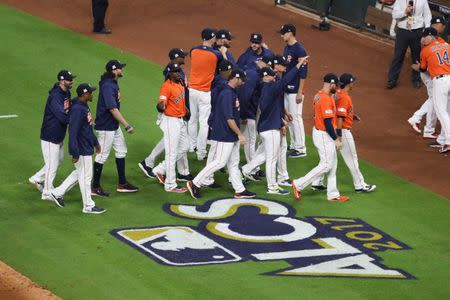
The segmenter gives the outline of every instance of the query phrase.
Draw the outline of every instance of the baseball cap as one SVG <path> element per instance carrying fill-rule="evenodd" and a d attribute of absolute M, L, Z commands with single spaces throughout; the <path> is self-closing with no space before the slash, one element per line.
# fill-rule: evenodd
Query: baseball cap
<path fill-rule="evenodd" d="M 63 80 L 72 81 L 72 80 L 77 77 L 70 72 L 71 71 L 66 70 L 62 70 L 58 73 L 57 78 L 58 81 Z"/>
<path fill-rule="evenodd" d="M 431 36 L 436 36 L 438 35 L 437 30 L 431 27 L 427 27 L 429 28 L 425 28 L 422 33 L 422 37 Z"/>
<path fill-rule="evenodd" d="M 267 65 L 272 66 L 273 66 L 273 56 L 271 55 L 265 55 L 261 57 L 260 60 L 267 64 Z"/>
<path fill-rule="evenodd" d="M 201 35 L 202 39 L 205 41 L 209 40 L 215 37 L 216 37 L 216 31 L 214 29 L 208 28 L 206 28 L 202 30 Z"/>
<path fill-rule="evenodd" d="M 77 94 L 79 97 L 86 93 L 91 93 L 97 89 L 96 87 L 92 86 L 91 86 L 87 83 L 81 83 L 77 88 L 76 90 Z"/>
<path fill-rule="evenodd" d="M 232 64 L 230 61 L 226 60 L 223 60 L 219 63 L 218 67 L 218 71 L 221 72 L 225 71 L 232 70 L 233 65 Z"/>
<path fill-rule="evenodd" d="M 170 50 L 168 56 L 169 54 L 169 59 L 172 60 L 179 57 L 183 58 L 187 56 L 187 53 L 185 52 L 180 48 L 174 48 Z"/>
<path fill-rule="evenodd" d="M 339 79 L 339 82 L 341 86 L 345 86 L 355 81 L 357 79 L 353 75 L 348 73 L 345 73 L 341 75 Z"/>
<path fill-rule="evenodd" d="M 181 69 L 180 64 L 176 63 L 169 63 L 166 68 L 166 71 L 169 72 L 177 72 L 181 71 Z"/>
<path fill-rule="evenodd" d="M 275 76 L 276 74 L 274 70 L 272 68 L 268 67 L 265 67 L 260 70 L 260 75 L 261 77 L 268 76 Z"/>
<path fill-rule="evenodd" d="M 337 76 L 336 75 L 332 73 L 329 73 L 324 76 L 323 81 L 325 83 L 331 83 L 338 84 L 339 81 Z"/>
<path fill-rule="evenodd" d="M 296 28 L 293 24 L 289 24 L 288 22 L 288 24 L 284 24 L 278 32 L 283 35 L 284 34 L 288 32 L 292 32 L 295 36 L 296 32 Z"/>
<path fill-rule="evenodd" d="M 431 24 L 439 24 L 437 23 L 444 24 L 445 26 L 446 22 L 445 24 L 445 19 L 441 16 L 433 16 L 431 20 Z"/>
<path fill-rule="evenodd" d="M 274 65 L 279 64 L 277 65 L 287 66 L 288 63 L 285 57 L 281 55 L 275 55 L 273 59 L 273 63 Z"/>
<path fill-rule="evenodd" d="M 105 67 L 108 72 L 110 72 L 117 69 L 121 69 L 126 66 L 126 64 L 119 61 L 115 59 L 109 61 L 108 62 Z"/>
<path fill-rule="evenodd" d="M 230 80 L 234 78 L 239 78 L 244 81 L 246 80 L 246 74 L 243 70 L 239 69 L 233 69 L 230 75 L 229 80 Z"/>
<path fill-rule="evenodd" d="M 221 29 L 216 32 L 216 38 L 221 39 L 225 39 L 229 40 L 233 39 L 233 35 L 232 37 L 231 32 L 225 29 Z"/>
<path fill-rule="evenodd" d="M 262 41 L 263 37 L 261 33 L 251 33 L 250 38 L 250 42 L 255 43 L 262 43 Z"/>

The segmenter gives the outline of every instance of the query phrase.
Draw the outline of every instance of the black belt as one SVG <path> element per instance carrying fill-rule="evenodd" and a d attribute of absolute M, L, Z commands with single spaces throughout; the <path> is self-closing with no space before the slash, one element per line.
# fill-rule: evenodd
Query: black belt
<path fill-rule="evenodd" d="M 435 79 L 437 79 L 445 77 L 450 76 L 450 74 L 445 74 L 441 75 L 435 76 Z"/>

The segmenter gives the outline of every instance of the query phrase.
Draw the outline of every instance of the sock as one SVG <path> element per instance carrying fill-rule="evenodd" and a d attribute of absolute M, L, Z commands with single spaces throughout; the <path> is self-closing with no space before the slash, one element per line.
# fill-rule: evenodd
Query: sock
<path fill-rule="evenodd" d="M 126 183 L 125 170 L 125 158 L 116 158 L 116 164 L 119 180 L 119 184 L 124 184 Z"/>
<path fill-rule="evenodd" d="M 92 188 L 96 188 L 100 187 L 100 179 L 102 172 L 103 166 L 104 165 L 96 162 L 94 162 L 94 172 Z"/>

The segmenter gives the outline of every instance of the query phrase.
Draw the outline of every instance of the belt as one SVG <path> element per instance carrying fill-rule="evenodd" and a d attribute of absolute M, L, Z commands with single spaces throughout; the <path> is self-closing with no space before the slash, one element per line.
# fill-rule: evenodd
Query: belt
<path fill-rule="evenodd" d="M 436 76 L 435 75 L 435 79 L 437 79 L 450 76 L 450 74 L 444 74 Z"/>

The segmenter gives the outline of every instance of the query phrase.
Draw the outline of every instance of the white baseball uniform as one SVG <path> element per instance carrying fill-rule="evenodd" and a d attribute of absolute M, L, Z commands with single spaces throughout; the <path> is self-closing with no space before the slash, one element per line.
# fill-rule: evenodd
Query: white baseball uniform
<path fill-rule="evenodd" d="M 197 156 L 200 160 L 207 156 L 207 149 L 206 151 L 208 132 L 208 126 L 207 122 L 211 111 L 211 91 L 200 91 L 189 87 L 189 101 L 191 116 L 189 122 L 190 149 L 197 148 Z M 197 121 L 200 126 L 197 133 Z"/>
<path fill-rule="evenodd" d="M 303 100 L 301 103 L 297 103 L 296 100 L 297 94 L 290 93 L 285 93 L 284 97 L 285 101 L 285 106 L 288 112 L 292 114 L 293 121 L 288 124 L 291 143 L 291 148 L 300 152 L 301 153 L 306 153 L 305 138 L 305 133 L 302 115 L 303 107 Z"/>
<path fill-rule="evenodd" d="M 116 158 L 125 158 L 127 151 L 127 146 L 121 129 L 120 127 L 114 131 L 109 131 L 97 130 L 97 136 L 99 143 L 101 147 L 101 152 L 95 156 L 95 162 L 102 164 L 106 162 L 112 147 L 114 150 Z"/>

